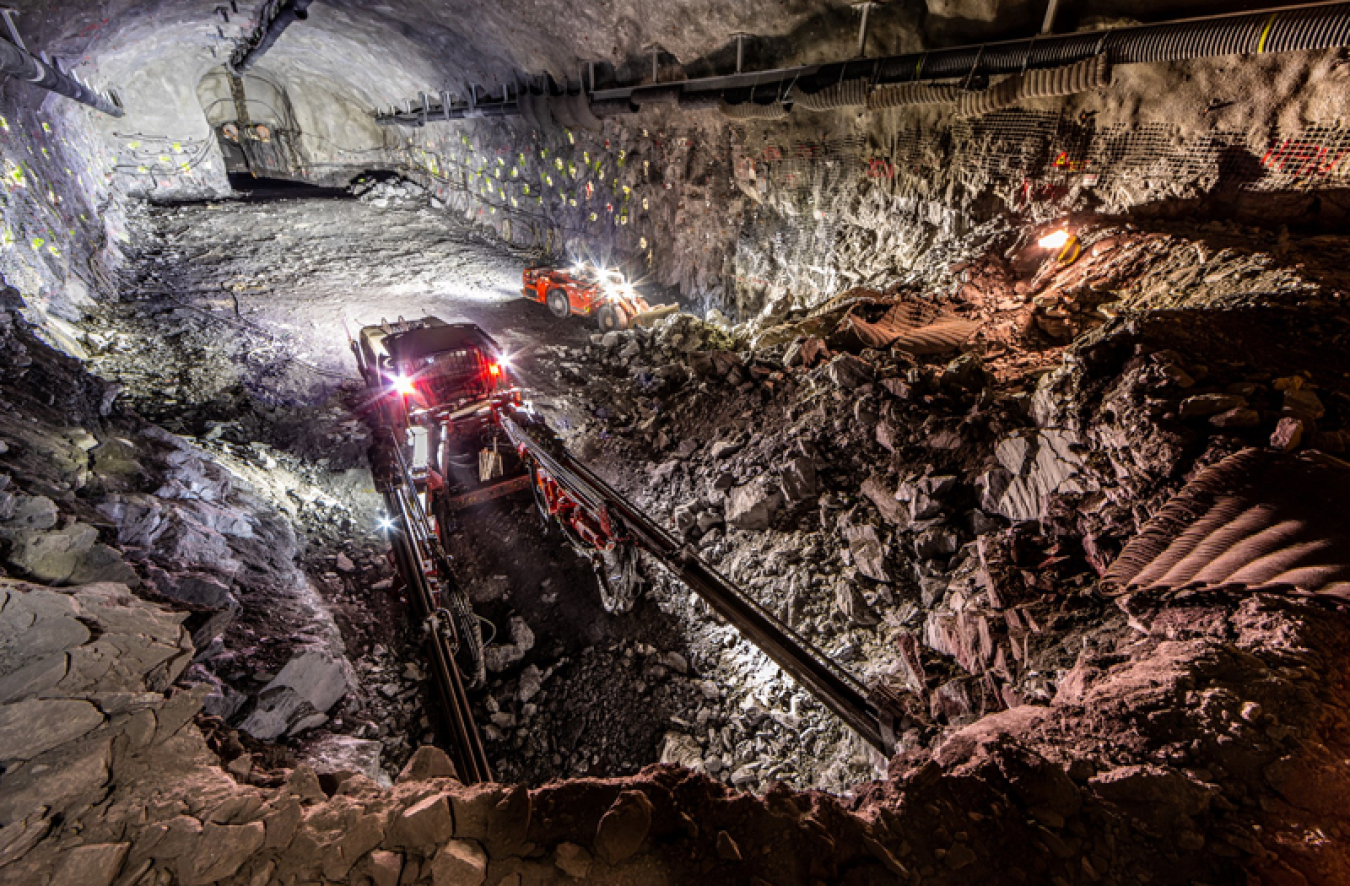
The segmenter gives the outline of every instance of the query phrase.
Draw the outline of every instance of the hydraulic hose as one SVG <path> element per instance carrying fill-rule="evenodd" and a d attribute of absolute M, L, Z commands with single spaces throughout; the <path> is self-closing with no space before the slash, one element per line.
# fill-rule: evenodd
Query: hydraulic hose
<path fill-rule="evenodd" d="M 7 40 L 0 39 L 0 72 L 28 81 L 44 89 L 68 97 L 114 117 L 123 117 L 123 110 L 112 99 L 89 88 L 72 77 L 58 70 L 54 64 L 45 63 Z"/>

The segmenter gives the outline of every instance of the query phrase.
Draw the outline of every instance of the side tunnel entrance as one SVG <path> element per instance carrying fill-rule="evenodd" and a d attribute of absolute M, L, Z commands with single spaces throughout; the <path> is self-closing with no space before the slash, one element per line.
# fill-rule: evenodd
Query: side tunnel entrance
<path fill-rule="evenodd" d="M 267 74 L 255 70 L 241 77 L 221 68 L 207 74 L 197 87 L 198 98 L 222 152 L 231 186 L 237 190 L 255 189 L 261 180 L 306 182 L 309 165 L 301 144 L 300 129 L 291 103 L 284 88 Z"/>

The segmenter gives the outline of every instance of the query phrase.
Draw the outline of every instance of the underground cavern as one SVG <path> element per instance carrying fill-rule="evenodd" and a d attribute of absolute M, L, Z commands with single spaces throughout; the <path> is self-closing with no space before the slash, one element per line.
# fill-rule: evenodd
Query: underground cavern
<path fill-rule="evenodd" d="M 685 884 L 1343 884 L 1350 881 L 1350 311 L 1350 3 L 1261 0 L 779 0 L 775 3 L 471 0 L 13 0 L 0 33 L 0 885 L 122 886 Z"/>

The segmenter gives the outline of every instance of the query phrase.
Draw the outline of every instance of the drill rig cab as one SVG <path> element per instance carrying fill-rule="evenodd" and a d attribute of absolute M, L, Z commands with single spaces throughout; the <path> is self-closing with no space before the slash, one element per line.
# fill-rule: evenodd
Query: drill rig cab
<path fill-rule="evenodd" d="M 524 469 L 491 415 L 493 409 L 505 403 L 520 403 L 519 391 L 510 384 L 509 365 L 496 342 L 474 323 L 449 324 L 433 317 L 364 327 L 353 345 L 381 427 L 387 428 L 404 449 L 411 479 L 432 489 L 435 504 L 452 512 L 525 488 Z"/>

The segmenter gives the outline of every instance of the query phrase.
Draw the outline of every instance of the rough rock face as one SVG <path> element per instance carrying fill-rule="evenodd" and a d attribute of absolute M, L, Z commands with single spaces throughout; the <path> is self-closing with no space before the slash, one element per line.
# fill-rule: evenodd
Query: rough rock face
<path fill-rule="evenodd" d="M 1331 762 L 1348 750 L 1331 714 L 1346 715 L 1339 688 L 1348 676 L 1339 651 L 1348 626 L 1340 613 L 1279 596 L 1132 599 L 1132 629 L 1101 628 L 1047 704 L 1015 706 L 956 733 L 933 751 L 897 757 L 888 781 L 865 788 L 853 803 L 776 788 L 759 797 L 735 793 L 684 769 L 657 766 L 632 779 L 560 783 L 533 791 L 494 785 L 467 788 L 454 780 L 441 753 L 425 749 L 391 790 L 348 770 L 324 788 L 313 770 L 302 766 L 278 789 L 261 789 L 234 781 L 193 724 L 204 694 L 166 689 L 192 654 L 182 619 L 108 584 L 58 590 L 7 580 L 0 589 L 0 638 L 5 638 L 5 700 L 0 706 L 5 768 L 0 784 L 0 883 L 226 882 L 445 883 L 512 882 L 563 883 L 582 873 L 592 882 L 810 883 L 814 881 L 964 883 L 987 877 L 1016 882 L 1150 876 L 1152 882 L 1231 881 L 1241 870 L 1276 879 L 1299 872 L 1320 883 L 1350 862 L 1339 843 L 1302 839 L 1336 813 L 1347 779 Z M 99 647 L 128 650 L 110 672 Z M 53 658 L 69 665 L 52 673 Z"/>
<path fill-rule="evenodd" d="M 969 231 L 956 190 L 992 185 L 994 172 L 977 164 L 861 181 L 864 159 L 851 147 L 783 172 L 772 153 L 790 132 L 735 132 L 728 157 L 656 129 L 627 165 L 598 177 L 620 204 L 626 235 L 659 241 L 646 256 L 666 284 L 800 330 L 790 341 L 754 345 L 688 318 L 557 350 L 560 379 L 594 386 L 605 407 L 576 409 L 576 441 L 626 477 L 630 491 L 789 623 L 886 693 L 901 734 L 887 780 L 859 787 L 879 761 L 677 587 L 655 580 L 648 613 L 680 622 L 696 639 L 688 657 L 632 642 L 590 654 L 581 675 L 695 692 L 705 702 L 666 735 L 663 756 L 689 768 L 657 767 L 633 778 L 465 790 L 428 751 L 390 792 L 376 788 L 369 745 L 324 741 L 324 771 L 288 767 L 284 784 L 218 722 L 221 716 L 266 737 L 299 733 L 321 721 L 351 681 L 294 565 L 299 546 L 288 518 L 316 510 L 312 493 L 296 485 L 294 511 L 267 503 L 237 478 L 275 473 L 285 462 L 268 445 L 216 425 L 192 445 L 113 413 L 116 392 L 62 363 L 3 315 L 5 403 L 0 421 L 0 558 L 31 582 L 6 582 L 0 637 L 17 637 L 0 713 L 0 797 L 20 799 L 0 820 L 0 879 L 16 882 L 549 882 L 582 875 L 600 882 L 1163 881 L 1342 882 L 1348 863 L 1333 826 L 1344 805 L 1344 616 L 1278 588 L 1157 586 L 1113 605 L 1098 594 L 1098 578 L 1143 526 L 1173 519 L 1166 503 L 1192 477 L 1242 447 L 1347 449 L 1341 349 L 1290 346 L 1338 339 L 1346 280 L 1341 240 L 1301 245 L 1221 226 L 1150 234 L 1086 229 L 1080 262 L 1031 261 L 1002 219 Z M 858 280 L 889 284 L 899 274 L 963 330 L 936 350 L 857 348 L 806 307 Z M 525 619 L 511 619 L 493 647 L 492 740 L 508 750 L 558 747 L 538 710 L 567 706 L 556 675 L 523 662 L 537 641 Z M 187 349 L 216 339 L 162 303 L 134 306 L 87 343 L 114 367 L 138 369 L 120 328 L 173 323 Z M 516 134 L 477 130 L 453 162 L 462 168 L 502 152 Z M 532 177 L 549 174 L 543 151 L 599 152 L 599 140 L 563 147 L 557 132 L 517 165 Z M 821 287 L 800 285 L 801 246 L 829 242 Z M 238 281 L 186 238 L 178 262 L 210 266 L 211 292 Z M 240 663 L 236 641 L 258 634 L 285 639 L 263 662 Z M 549 200 L 566 226 L 596 219 L 559 189 Z M 491 226 L 509 241 L 536 243 L 550 227 L 512 228 L 504 211 Z M 1110 198 L 1123 206 L 1158 195 L 1156 186 L 1116 182 Z M 856 788 L 848 801 L 795 793 L 782 782 Z M 334 585 L 370 567 L 371 560 L 330 556 Z M 171 616 L 132 596 L 131 582 L 190 611 Z M 933 3 L 934 16 L 982 16 L 990 4 Z M 182 381 L 183 397 L 198 400 L 225 372 Z M 140 382 L 162 401 L 171 367 L 155 367 Z M 451 207 L 482 219 L 492 187 Z M 386 650 L 370 649 L 368 674 L 397 670 Z M 188 628 L 201 658 L 181 688 Z M 978 155 L 989 142 L 956 137 L 957 157 Z M 615 135 L 616 151 L 640 143 L 633 127 Z M 280 599 L 282 619 L 248 621 Z M 751 244 L 727 261 L 735 229 Z"/>
<path fill-rule="evenodd" d="M 10 572 L 53 587 L 111 582 L 135 587 L 141 595 L 178 603 L 199 655 L 193 683 L 208 675 L 214 691 L 208 707 L 216 714 L 249 718 L 249 728 L 266 740 L 319 725 L 348 684 L 350 672 L 338 632 L 297 565 L 302 547 L 292 526 L 252 485 L 223 466 L 207 451 L 143 421 L 114 402 L 119 390 L 87 374 L 79 364 L 42 344 L 11 306 L 0 312 L 0 345 L 10 356 L 0 372 L 0 555 Z M 254 652 L 253 624 L 267 618 L 286 640 L 268 652 L 293 663 L 257 688 L 266 701 L 251 702 L 247 683 L 236 689 L 211 671 L 238 674 L 238 655 Z M 133 653 L 102 646 L 110 660 Z"/>

